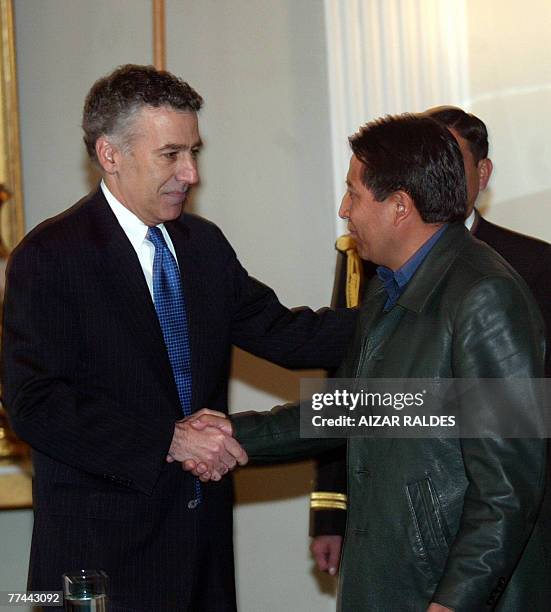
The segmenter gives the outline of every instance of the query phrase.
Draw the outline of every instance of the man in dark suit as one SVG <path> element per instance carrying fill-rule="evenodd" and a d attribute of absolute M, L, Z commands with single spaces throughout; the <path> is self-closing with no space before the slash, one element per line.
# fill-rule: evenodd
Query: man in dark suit
<path fill-rule="evenodd" d="M 83 568 L 105 569 L 110 578 L 110 611 L 115 612 L 232 612 L 236 610 L 232 539 L 232 479 L 202 485 L 181 467 L 189 459 L 205 462 L 216 480 L 247 457 L 239 444 L 216 429 L 198 433 L 183 417 L 206 405 L 226 413 L 231 344 L 287 367 L 335 367 L 341 360 L 357 315 L 351 312 L 288 310 L 280 304 L 272 290 L 247 275 L 219 228 L 182 210 L 188 191 L 198 180 L 196 160 L 201 145 L 197 117 L 203 100 L 189 85 L 169 73 L 130 64 L 97 81 L 87 96 L 83 118 L 84 139 L 91 159 L 99 166 L 103 179 L 98 189 L 58 216 L 33 230 L 12 254 L 7 277 L 2 358 L 4 399 L 14 430 L 33 447 L 35 516 L 28 587 L 34 590 L 60 590 L 62 573 Z"/>
<path fill-rule="evenodd" d="M 519 273 L 530 288 L 540 308 L 546 325 L 548 347 L 551 330 L 551 245 L 544 241 L 515 232 L 492 223 L 483 218 L 476 208 L 476 203 L 480 192 L 486 189 L 494 167 L 488 155 L 489 145 L 486 125 L 479 118 L 456 107 L 442 106 L 427 110 L 426 114 L 447 127 L 455 137 L 462 151 L 467 181 L 467 215 L 465 223 L 475 237 L 488 244 L 496 251 Z M 546 352 L 546 376 L 551 376 L 551 350 Z"/>
<path fill-rule="evenodd" d="M 494 224 L 483 218 L 476 208 L 476 202 L 480 192 L 486 189 L 492 173 L 493 165 L 488 155 L 489 146 L 487 129 L 483 121 L 457 107 L 442 106 L 427 110 L 425 114 L 447 127 L 458 141 L 463 157 L 467 182 L 467 213 L 465 224 L 475 237 L 488 244 L 504 258 L 520 275 L 530 288 L 541 310 L 546 325 L 547 347 L 551 346 L 551 245 L 541 240 L 526 236 Z M 319 460 L 317 468 L 316 489 L 311 498 L 311 519 L 310 534 L 313 538 L 311 549 L 319 568 L 333 575 L 337 572 L 346 520 L 347 493 L 345 458 L 342 450 L 335 450 Z M 335 282 L 336 288 L 334 305 L 345 305 L 342 298 L 345 294 L 346 279 L 341 254 L 339 257 Z M 364 262 L 364 280 L 374 275 L 375 266 L 370 262 Z M 547 377 L 551 376 L 551 350 L 547 349 L 545 371 Z"/>

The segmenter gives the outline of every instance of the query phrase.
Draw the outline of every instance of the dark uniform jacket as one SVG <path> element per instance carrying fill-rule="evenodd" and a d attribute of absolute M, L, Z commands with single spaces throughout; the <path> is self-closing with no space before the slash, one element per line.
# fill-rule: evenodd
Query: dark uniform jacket
<path fill-rule="evenodd" d="M 424 612 L 432 600 L 459 612 L 497 610 L 501 612 L 548 611 L 551 594 L 548 534 L 540 516 L 546 470 L 546 440 L 522 439 L 405 439 L 351 438 L 348 445 L 349 510 L 340 579 L 339 603 L 341 612 Z M 482 242 L 473 239 L 461 223 L 449 226 L 412 278 L 398 302 L 387 314 L 382 311 L 387 295 L 378 278 L 370 283 L 362 309 L 355 339 L 339 373 L 341 377 L 382 378 L 480 378 L 539 377 L 543 376 L 544 338 L 541 314 L 526 285 L 502 258 Z M 237 436 L 253 459 L 268 461 L 311 453 L 339 441 L 304 439 L 299 437 L 299 408 L 295 407 L 235 418 Z M 525 390 L 512 400 L 520 406 L 534 405 L 537 400 Z"/>

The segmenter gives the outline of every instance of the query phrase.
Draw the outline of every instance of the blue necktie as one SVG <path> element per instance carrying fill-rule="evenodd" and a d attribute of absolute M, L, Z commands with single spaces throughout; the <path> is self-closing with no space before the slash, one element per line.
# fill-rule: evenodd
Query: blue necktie
<path fill-rule="evenodd" d="M 150 227 L 146 237 L 155 247 L 155 251 L 153 263 L 153 294 L 155 307 L 163 335 L 178 392 L 180 402 L 183 412 L 187 418 L 191 413 L 192 376 L 191 371 L 191 358 L 185 302 L 180 273 L 175 259 L 168 247 L 161 231 L 158 227 Z M 198 504 L 201 498 L 200 483 L 196 479 L 195 486 Z"/>

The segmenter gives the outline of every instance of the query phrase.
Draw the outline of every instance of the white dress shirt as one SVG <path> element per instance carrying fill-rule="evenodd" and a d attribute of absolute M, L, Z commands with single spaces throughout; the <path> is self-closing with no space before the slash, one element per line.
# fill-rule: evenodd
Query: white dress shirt
<path fill-rule="evenodd" d="M 465 219 L 464 224 L 467 229 L 471 232 L 475 219 L 476 213 L 474 207 L 470 215 Z"/>
<path fill-rule="evenodd" d="M 127 208 L 111 193 L 103 180 L 101 182 L 101 188 L 106 199 L 110 207 L 137 254 L 148 287 L 153 300 L 153 262 L 155 251 L 155 247 L 150 241 L 146 239 L 146 235 L 149 228 L 132 212 Z M 169 249 L 178 264 L 175 250 L 173 244 L 164 224 L 157 225 L 162 233 Z"/>

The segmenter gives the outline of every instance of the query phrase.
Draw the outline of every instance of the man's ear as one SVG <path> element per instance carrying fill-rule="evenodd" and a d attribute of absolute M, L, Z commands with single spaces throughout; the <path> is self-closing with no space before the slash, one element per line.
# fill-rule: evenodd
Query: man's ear
<path fill-rule="evenodd" d="M 480 160 L 477 166 L 477 168 L 479 179 L 479 190 L 481 191 L 485 190 L 490 179 L 493 169 L 493 163 L 489 158 L 485 158 Z"/>
<path fill-rule="evenodd" d="M 100 165 L 107 174 L 114 174 L 117 169 L 119 153 L 117 148 L 108 140 L 103 135 L 96 140 L 96 155 Z"/>
<path fill-rule="evenodd" d="M 413 201 L 410 195 L 403 191 L 397 191 L 390 196 L 394 213 L 394 224 L 397 226 L 410 217 L 414 207 Z"/>

